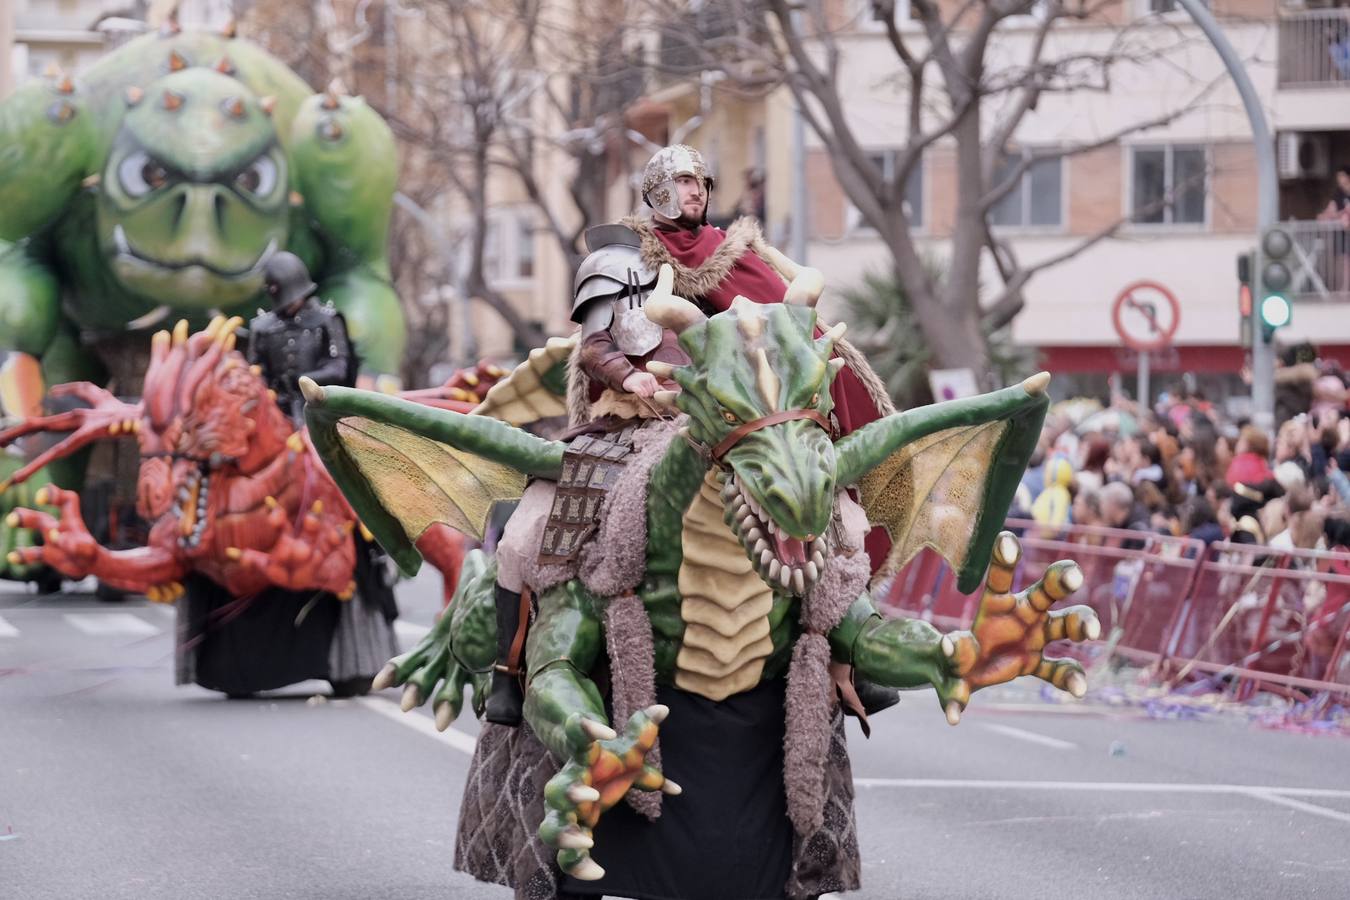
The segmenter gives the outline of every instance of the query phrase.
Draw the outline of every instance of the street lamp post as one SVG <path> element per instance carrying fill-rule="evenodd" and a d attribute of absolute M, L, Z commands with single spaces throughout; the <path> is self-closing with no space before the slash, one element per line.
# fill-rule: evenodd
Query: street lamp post
<path fill-rule="evenodd" d="M 1235 84 L 1247 113 L 1254 141 L 1257 167 L 1257 248 L 1256 272 L 1262 271 L 1262 257 L 1261 236 L 1276 223 L 1278 215 L 1278 181 L 1274 143 L 1260 100 L 1239 56 L 1202 0 L 1175 0 L 1186 11 L 1214 46 Z M 1274 353 L 1271 336 L 1257 331 L 1252 340 L 1252 394 L 1255 423 L 1269 431 L 1274 425 Z"/>

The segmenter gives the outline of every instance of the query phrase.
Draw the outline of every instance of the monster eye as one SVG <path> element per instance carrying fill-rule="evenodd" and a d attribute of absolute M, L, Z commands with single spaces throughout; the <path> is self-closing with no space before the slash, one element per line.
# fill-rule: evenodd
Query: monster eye
<path fill-rule="evenodd" d="M 728 410 L 722 408 L 721 415 L 723 419 L 727 424 L 734 425 L 740 424 L 740 419 L 735 414 Z"/>
<path fill-rule="evenodd" d="M 267 196 L 271 194 L 277 183 L 278 177 L 277 165 L 270 156 L 260 156 L 236 176 L 235 183 L 240 189 L 256 196 Z"/>
<path fill-rule="evenodd" d="M 118 177 L 124 191 L 133 198 L 138 198 L 162 187 L 169 181 L 169 174 L 167 169 L 143 151 L 138 151 L 126 157 L 118 167 Z"/>

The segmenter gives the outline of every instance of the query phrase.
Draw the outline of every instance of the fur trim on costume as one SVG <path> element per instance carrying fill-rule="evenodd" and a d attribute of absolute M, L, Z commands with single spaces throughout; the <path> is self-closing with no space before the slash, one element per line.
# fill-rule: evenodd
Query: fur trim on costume
<path fill-rule="evenodd" d="M 643 603 L 635 594 L 629 593 L 612 600 L 605 610 L 605 629 L 610 668 L 612 720 L 619 728 L 637 711 L 653 705 L 656 701 L 654 662 L 654 640 L 651 622 Z M 634 789 L 628 792 L 626 799 L 630 806 L 649 820 L 655 820 L 661 813 L 661 793 L 657 791 L 642 791 Z M 660 769 L 660 738 L 647 754 L 646 763 Z"/>
<path fill-rule="evenodd" d="M 684 421 L 683 417 L 677 420 L 651 421 L 634 434 L 634 451 L 627 457 L 624 469 L 607 495 L 601 509 L 601 521 L 596 533 L 579 554 L 581 580 L 588 590 L 600 597 L 612 597 L 635 591 L 645 574 L 647 541 L 646 510 L 651 471 L 665 454 L 679 427 Z"/>
<path fill-rule="evenodd" d="M 831 739 L 831 721 L 838 704 L 829 668 L 831 657 L 827 634 L 840 622 L 850 606 L 865 588 L 870 572 L 870 563 L 865 554 L 846 556 L 836 554 L 829 559 L 820 580 L 803 603 L 800 620 L 805 630 L 794 647 L 788 675 L 786 711 L 784 782 L 789 816 L 798 835 L 805 836 L 821 828 L 826 788 L 827 749 Z"/>
<path fill-rule="evenodd" d="M 692 269 L 675 259 L 657 236 L 650 220 L 638 217 L 627 217 L 620 222 L 637 232 L 641 241 L 640 251 L 643 262 L 655 272 L 663 264 L 669 264 L 674 272 L 673 293 L 694 302 L 706 295 L 725 279 L 741 256 L 758 240 L 762 241 L 760 226 L 755 219 L 746 216 L 736 220 L 726 229 L 726 238 L 702 264 Z"/>
<path fill-rule="evenodd" d="M 575 428 L 591 421 L 589 410 L 589 395 L 591 382 L 580 362 L 582 341 L 578 340 L 568 360 L 567 403 L 569 428 Z"/>
<path fill-rule="evenodd" d="M 798 836 L 810 834 L 823 824 L 824 791 L 824 764 L 830 737 L 828 726 L 836 701 L 833 682 L 829 675 L 830 649 L 828 641 L 822 634 L 807 633 L 799 637 L 793 650 L 787 683 L 784 777 L 788 816 Z"/>
<path fill-rule="evenodd" d="M 590 420 L 598 419 L 608 415 L 621 419 L 651 419 L 664 417 L 665 413 L 655 405 L 655 401 L 641 398 L 634 394 L 616 391 L 611 388 L 606 388 L 591 406 L 589 412 Z"/>

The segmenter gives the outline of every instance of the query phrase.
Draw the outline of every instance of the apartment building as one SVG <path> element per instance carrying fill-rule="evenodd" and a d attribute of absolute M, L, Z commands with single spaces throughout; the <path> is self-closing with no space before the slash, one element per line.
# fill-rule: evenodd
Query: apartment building
<path fill-rule="evenodd" d="M 1178 297 L 1182 313 L 1172 349 L 1152 355 L 1154 371 L 1236 374 L 1241 367 L 1236 257 L 1256 243 L 1256 163 L 1249 121 L 1216 53 L 1173 0 L 1119 0 L 1085 21 L 1057 23 L 1049 39 L 1054 53 L 1100 54 L 1115 46 L 1122 26 L 1130 27 L 1132 45 L 1172 49 L 1127 69 L 1104 89 L 1044 95 L 1013 136 L 1012 153 L 1039 147 L 1075 147 L 1101 140 L 1130 124 L 1154 119 L 1214 82 L 1201 99 L 1162 126 L 1130 133 L 1097 149 L 1035 164 L 992 213 L 993 228 L 1027 265 L 1062 253 L 1120 222 L 1112 237 L 1035 276 L 1025 289 L 1026 305 L 1011 327 L 1014 343 L 1039 349 L 1044 366 L 1058 373 L 1133 372 L 1138 356 L 1123 345 L 1112 324 L 1112 303 L 1124 287 L 1141 278 L 1162 283 Z M 1280 335 L 1285 342 L 1312 340 L 1324 354 L 1350 364 L 1350 259 L 1345 228 L 1316 218 L 1334 194 L 1336 167 L 1350 164 L 1350 8 L 1275 5 L 1274 0 L 1211 0 L 1212 11 L 1244 60 L 1277 136 L 1281 185 L 1280 219 L 1287 220 L 1298 244 L 1293 323 Z M 737 175 L 749 167 L 767 172 L 767 231 L 782 241 L 789 229 L 794 172 L 789 148 L 794 104 L 781 92 L 758 98 L 716 90 L 717 104 L 688 139 L 706 152 L 722 174 L 721 207 L 734 203 Z M 886 172 L 908 136 L 906 96 L 889 73 L 900 69 L 882 24 L 872 21 L 866 0 L 839 0 L 844 25 L 836 35 L 846 112 L 855 133 Z M 809 261 L 840 287 L 889 264 L 886 249 L 853 208 L 836 180 L 827 149 L 808 129 L 804 177 L 808 187 Z M 925 250 L 940 256 L 952 232 L 957 180 L 954 143 L 942 139 L 928 148 L 904 191 L 909 217 Z M 1025 59 L 1040 21 L 1034 13 L 1001 23 L 992 39 L 990 54 Z M 673 84 L 652 93 L 668 112 L 672 129 L 696 113 L 697 94 L 688 84 Z M 896 11 L 898 27 L 921 48 L 924 37 L 903 0 Z M 981 279 L 993 294 L 1001 282 L 988 257 Z"/>

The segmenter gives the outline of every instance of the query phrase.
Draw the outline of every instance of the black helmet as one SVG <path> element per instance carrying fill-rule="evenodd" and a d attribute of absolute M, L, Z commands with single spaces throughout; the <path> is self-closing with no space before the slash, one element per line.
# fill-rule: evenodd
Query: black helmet
<path fill-rule="evenodd" d="M 282 251 L 274 254 L 266 263 L 264 269 L 264 276 L 267 293 L 274 308 L 284 307 L 296 301 L 309 297 L 317 290 L 303 261 L 293 253 Z"/>

